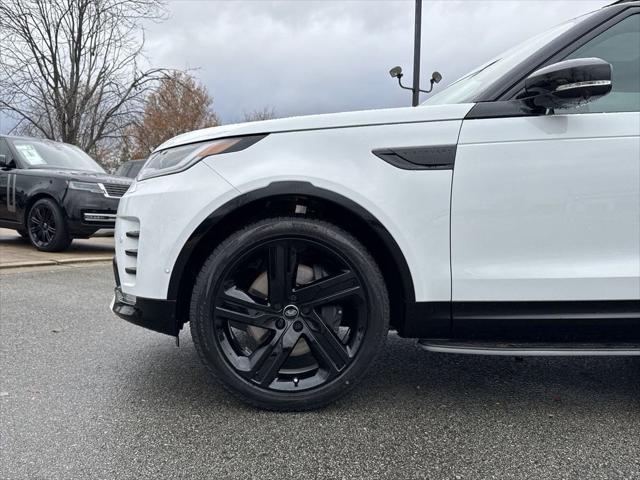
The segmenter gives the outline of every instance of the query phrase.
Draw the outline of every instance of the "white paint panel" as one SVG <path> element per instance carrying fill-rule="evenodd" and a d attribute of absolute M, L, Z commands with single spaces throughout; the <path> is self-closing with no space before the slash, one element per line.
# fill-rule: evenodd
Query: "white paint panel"
<path fill-rule="evenodd" d="M 452 250 L 453 300 L 464 301 L 576 300 L 640 299 L 640 119 L 639 113 L 564 115 L 524 118 L 488 119 L 465 121 L 461 132 L 453 183 L 452 214 Z"/>
<path fill-rule="evenodd" d="M 127 227 L 139 221 L 140 235 L 136 278 L 123 277 L 123 292 L 149 298 L 166 298 L 171 272 L 180 251 L 197 226 L 212 212 L 240 194 L 264 187 L 275 181 L 305 181 L 348 198 L 370 212 L 387 228 L 399 246 L 409 265 L 418 301 L 448 301 L 451 297 L 449 237 L 449 212 L 451 171 L 402 170 L 388 164 L 371 153 L 375 148 L 456 144 L 463 117 L 473 105 L 463 105 L 394 109 L 386 111 L 358 112 L 222 127 L 186 134 L 170 141 L 172 145 L 221 136 L 277 131 L 244 151 L 210 157 L 181 173 L 140 181 L 121 199 L 116 226 L 116 256 L 120 270 L 128 261 L 124 254 L 125 240 L 121 246 L 118 239 L 123 237 Z"/>
<path fill-rule="evenodd" d="M 451 297 L 450 270 L 449 219 L 451 176 L 451 170 L 403 170 L 388 164 L 371 153 L 375 148 L 427 145 L 456 144 L 461 123 L 450 121 L 348 128 L 273 134 L 246 151 L 233 155 L 211 157 L 205 161 L 239 190 L 246 193 L 278 181 L 306 181 L 350 199 L 374 215 L 390 232 L 407 260 L 413 279 L 417 301 L 449 301 Z"/>
<path fill-rule="evenodd" d="M 166 299 L 171 275 L 176 260 L 180 251 L 195 228 L 213 211 L 237 195 L 238 191 L 202 162 L 179 174 L 164 176 L 136 183 L 134 189 L 127 192 L 120 200 L 115 230 L 116 257 L 124 293 L 147 298 Z M 137 242 L 127 239 L 126 232 L 132 229 L 139 229 L 140 235 Z M 126 256 L 124 250 L 131 247 L 139 249 L 137 259 Z M 125 266 L 136 266 L 137 272 L 135 276 L 126 274 L 124 270 Z"/>
<path fill-rule="evenodd" d="M 272 132 L 281 132 L 374 125 L 388 125 L 404 123 L 462 119 L 474 104 L 455 104 L 449 105 L 425 106 L 370 110 L 284 118 L 262 121 L 226 125 L 193 131 L 175 137 L 159 146 L 157 150 L 183 144 L 230 136 L 254 134 Z"/>

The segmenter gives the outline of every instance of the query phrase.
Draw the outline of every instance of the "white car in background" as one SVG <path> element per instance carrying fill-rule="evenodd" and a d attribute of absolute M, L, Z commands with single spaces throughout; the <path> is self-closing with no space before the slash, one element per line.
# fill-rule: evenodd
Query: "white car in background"
<path fill-rule="evenodd" d="M 345 394 L 364 374 L 381 348 L 390 327 L 431 351 L 508 355 L 640 355 L 640 1 L 618 3 L 565 23 L 514 48 L 437 93 L 420 107 L 333 114 L 224 126 L 183 134 L 158 147 L 121 201 L 117 215 L 114 313 L 134 323 L 175 337 L 186 322 L 190 322 L 193 341 L 203 361 L 228 389 L 249 403 L 266 409 L 295 410 L 321 407 Z"/>

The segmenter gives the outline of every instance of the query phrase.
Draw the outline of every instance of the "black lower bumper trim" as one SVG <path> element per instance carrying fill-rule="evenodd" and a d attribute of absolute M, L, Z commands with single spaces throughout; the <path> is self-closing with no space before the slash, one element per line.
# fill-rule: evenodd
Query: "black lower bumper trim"
<path fill-rule="evenodd" d="M 136 325 L 158 332 L 173 336 L 178 336 L 179 328 L 175 313 L 176 305 L 175 301 L 139 297 L 135 297 L 135 301 L 130 300 L 123 295 L 120 287 L 116 287 L 112 311 L 121 318 Z"/>

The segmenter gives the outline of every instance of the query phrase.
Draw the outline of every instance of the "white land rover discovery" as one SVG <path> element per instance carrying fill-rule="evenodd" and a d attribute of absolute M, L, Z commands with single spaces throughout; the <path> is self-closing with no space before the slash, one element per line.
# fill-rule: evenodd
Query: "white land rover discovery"
<path fill-rule="evenodd" d="M 355 385 L 375 359 L 390 328 L 432 351 L 508 355 L 640 355 L 640 1 L 617 3 L 554 28 L 486 63 L 416 108 L 401 108 L 292 118 L 211 128 L 180 135 L 158 147 L 120 203 L 116 223 L 116 293 L 112 309 L 118 316 L 144 327 L 173 336 L 189 321 L 194 343 L 204 363 L 232 392 L 253 405 L 268 409 L 293 410 L 316 408 L 338 399 Z"/>

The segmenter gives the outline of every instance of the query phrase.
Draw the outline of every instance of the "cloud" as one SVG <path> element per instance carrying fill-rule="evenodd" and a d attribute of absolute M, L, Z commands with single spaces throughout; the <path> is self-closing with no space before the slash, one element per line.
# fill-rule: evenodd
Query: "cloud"
<path fill-rule="evenodd" d="M 395 65 L 403 66 L 407 83 L 411 81 L 414 15 L 414 1 L 350 0 L 237 1 L 175 0 L 168 3 L 168 19 L 160 23 L 149 23 L 145 28 L 146 53 L 153 66 L 189 69 L 207 87 L 214 98 L 214 107 L 225 123 L 241 121 L 243 113 L 269 106 L 283 116 L 410 105 L 411 93 L 398 88 L 396 81 L 389 77 L 388 70 Z M 494 0 L 438 1 L 425 0 L 423 8 L 422 77 L 425 86 L 433 70 L 439 70 L 444 76 L 440 89 L 476 66 L 516 44 L 555 25 L 608 4 L 612 0 L 531 1 L 498 1 Z M 0 114 L 0 132 L 9 130 L 13 122 Z"/>
<path fill-rule="evenodd" d="M 182 0 L 168 3 L 169 19 L 163 23 L 150 25 L 146 32 L 148 56 L 155 66 L 198 69 L 193 73 L 213 94 L 215 108 L 226 123 L 240 120 L 244 112 L 272 105 L 281 116 L 409 105 L 411 92 L 400 90 L 388 74 L 389 67 L 402 65 L 409 83 L 411 77 L 414 11 L 414 1 L 196 1 Z M 439 70 L 445 76 L 441 85 L 446 85 L 474 67 L 525 39 L 566 20 L 596 9 L 609 2 L 600 0 L 546 1 L 425 1 L 423 9 L 422 78 L 425 85 L 433 70 Z"/>

